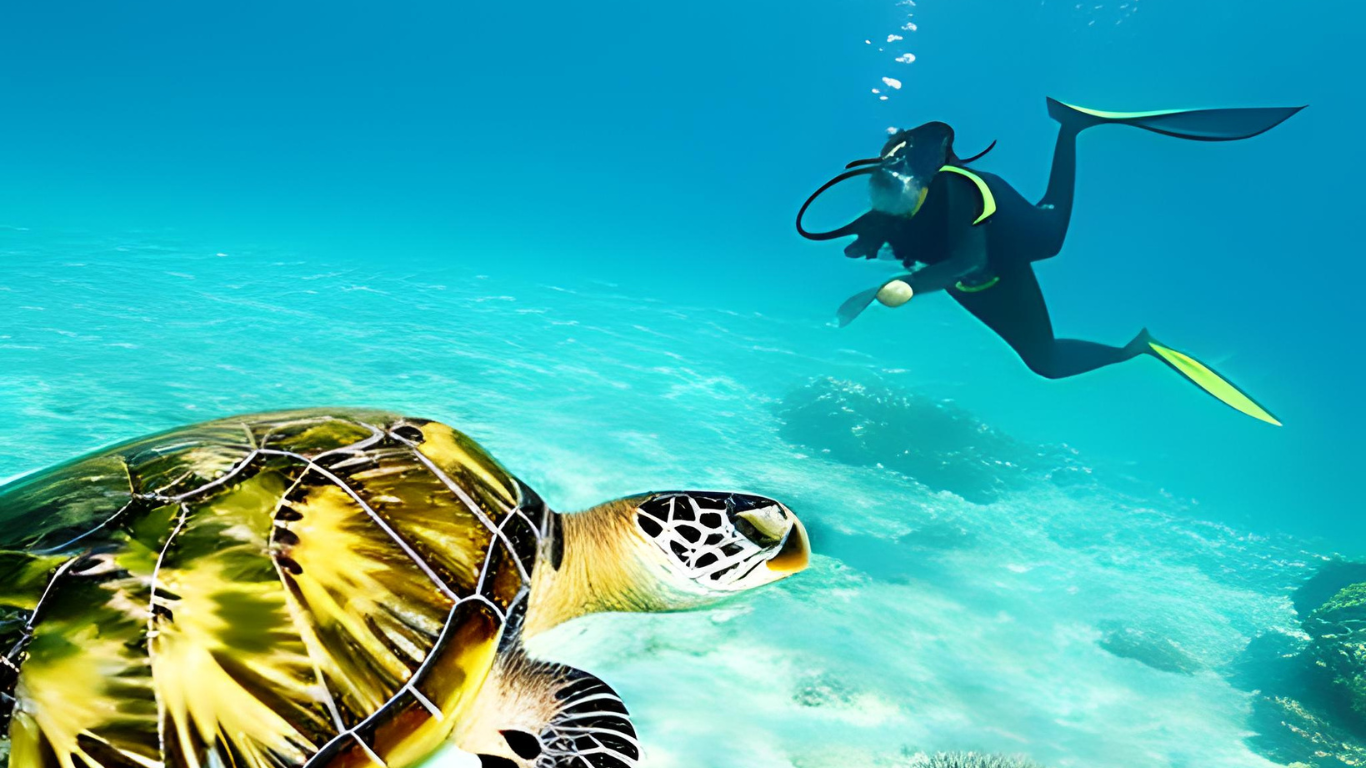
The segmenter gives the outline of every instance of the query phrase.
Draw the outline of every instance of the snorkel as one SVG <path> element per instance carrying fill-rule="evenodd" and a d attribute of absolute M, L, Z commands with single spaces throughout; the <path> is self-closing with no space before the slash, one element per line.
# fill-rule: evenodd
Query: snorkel
<path fill-rule="evenodd" d="M 878 157 L 855 160 L 846 165 L 847 170 L 828 181 L 807 199 L 799 211 L 796 224 L 799 234 L 810 240 L 828 240 L 856 233 L 853 228 L 857 222 L 826 232 L 810 232 L 803 227 L 804 214 L 811 204 L 825 191 L 841 182 L 859 176 L 868 175 L 870 196 L 873 210 L 889 215 L 908 218 L 914 216 L 924 202 L 932 179 L 946 165 L 961 166 L 981 158 L 994 148 L 995 141 L 985 150 L 967 159 L 958 158 L 953 149 L 954 131 L 944 122 L 930 122 L 909 130 L 899 131 L 889 138 Z"/>

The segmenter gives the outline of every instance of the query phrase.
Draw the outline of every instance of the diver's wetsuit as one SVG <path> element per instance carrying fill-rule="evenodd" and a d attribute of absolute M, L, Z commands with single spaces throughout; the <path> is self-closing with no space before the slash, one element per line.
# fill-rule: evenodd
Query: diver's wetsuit
<path fill-rule="evenodd" d="M 1051 379 L 1070 377 L 1142 355 L 1154 357 L 1221 402 L 1259 420 L 1279 426 L 1277 418 L 1209 366 L 1152 338 L 1145 329 L 1123 347 L 1055 337 L 1048 311 L 1031 264 L 1056 255 L 1061 250 L 1070 221 L 1074 198 L 1077 134 L 1089 127 L 1107 124 L 1126 125 L 1177 138 L 1202 141 L 1230 141 L 1254 137 L 1283 122 L 1304 107 L 1243 108 L 1119 113 L 1088 109 L 1048 99 L 1048 112 L 1060 125 L 1047 192 L 1037 205 L 1029 202 L 999 176 L 966 168 L 982 154 L 961 161 L 952 150 L 953 130 L 945 123 L 930 123 L 892 135 L 878 157 L 856 160 L 810 196 L 797 214 L 798 234 L 817 241 L 854 235 L 857 239 L 844 250 L 848 257 L 874 258 L 885 243 L 908 269 L 924 266 L 848 298 L 836 313 L 841 325 L 848 324 L 875 301 L 898 307 L 916 295 L 943 290 L 1005 340 L 1034 372 Z M 847 225 L 827 232 L 810 232 L 803 227 L 803 216 L 813 201 L 834 184 L 868 174 L 876 208 Z"/>
<path fill-rule="evenodd" d="M 884 241 L 909 270 L 916 262 L 943 269 L 954 278 L 943 284 L 919 284 L 918 272 L 905 279 L 918 294 L 943 288 L 961 305 L 1003 338 L 1033 371 L 1047 378 L 1064 378 L 1123 361 L 1142 353 L 1142 335 L 1125 347 L 1055 337 L 1048 310 L 1031 264 L 1056 255 L 1061 249 L 1068 229 L 1074 200 L 1077 130 L 1065 125 L 1060 128 L 1047 193 L 1036 206 L 996 174 L 973 171 L 989 188 L 996 210 L 978 226 L 986 228 L 987 263 L 985 268 L 965 262 L 956 270 L 950 262 L 953 239 L 962 228 L 974 226 L 971 217 L 950 208 L 950 192 L 980 196 L 972 180 L 956 173 L 940 172 L 931 183 L 923 206 L 910 218 L 873 211 L 865 214 L 850 228 L 861 236 L 845 250 L 850 257 L 873 258 Z"/>

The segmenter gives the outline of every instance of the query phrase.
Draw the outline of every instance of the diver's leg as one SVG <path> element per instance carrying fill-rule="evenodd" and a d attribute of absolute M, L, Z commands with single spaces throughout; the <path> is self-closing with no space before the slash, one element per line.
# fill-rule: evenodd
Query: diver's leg
<path fill-rule="evenodd" d="M 1046 370 L 1035 370 L 1041 375 L 1053 379 L 1066 378 L 1131 359 L 1143 351 L 1132 346 L 1116 347 L 1099 343 L 1072 339 L 1055 339 L 1051 355 L 1045 366 Z"/>
<path fill-rule="evenodd" d="M 1040 209 L 1056 212 L 1060 220 L 1057 224 L 1064 232 L 1069 224 L 1074 197 L 1076 170 L 1076 143 L 1081 127 L 1066 123 L 1061 123 L 1055 147 L 1048 185 L 1044 197 L 1037 203 Z"/>
<path fill-rule="evenodd" d="M 1061 249 L 1070 225 L 1075 193 L 1077 138 L 1080 128 L 1064 123 L 1060 127 L 1055 147 L 1048 185 L 1045 194 L 1023 224 L 1028 230 L 1024 235 L 1030 246 L 1030 261 L 1039 261 L 1056 255 Z"/>
<path fill-rule="evenodd" d="M 1048 258 L 1060 251 L 1069 226 L 1074 200 L 1076 173 L 1076 145 L 1078 133 L 1088 128 L 1106 124 L 1127 125 L 1179 138 L 1207 141 L 1227 141 L 1249 138 L 1269 130 L 1295 114 L 1302 108 L 1244 108 L 1120 113 L 1091 110 L 1066 104 L 1050 98 L 1047 102 L 1049 114 L 1060 126 L 1046 193 L 1037 205 L 1038 215 L 1031 217 L 1030 226 L 1035 230 L 1032 242 L 1037 246 L 1030 257 L 1031 262 Z"/>
<path fill-rule="evenodd" d="M 1046 306 L 1031 266 L 1017 265 L 997 273 L 1000 279 L 987 288 L 978 291 L 948 290 L 951 296 L 1010 345 L 1033 372 L 1050 379 L 1069 377 L 1144 355 L 1158 359 L 1191 383 L 1227 405 L 1253 418 L 1278 426 L 1282 423 L 1269 411 L 1212 368 L 1191 356 L 1157 341 L 1145 329 L 1122 348 L 1085 341 L 1055 338 Z"/>
<path fill-rule="evenodd" d="M 994 331 L 1013 348 L 1031 370 L 1045 378 L 1055 379 L 1073 376 L 1130 359 L 1144 351 L 1137 339 L 1124 347 L 1115 347 L 1092 342 L 1055 338 L 1047 307 L 1032 268 L 1027 265 L 1016 265 L 999 273 L 1000 279 L 988 289 L 972 292 L 952 289 L 948 292 L 965 308 Z"/>

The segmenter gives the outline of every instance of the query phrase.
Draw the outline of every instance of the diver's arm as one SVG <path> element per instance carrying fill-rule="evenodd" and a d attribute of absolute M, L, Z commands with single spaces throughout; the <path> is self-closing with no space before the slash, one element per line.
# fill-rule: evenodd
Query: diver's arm
<path fill-rule="evenodd" d="M 964 277 L 981 269 L 986 263 L 986 246 L 984 233 L 979 229 L 974 229 L 963 235 L 964 242 L 955 248 L 949 259 L 923 268 L 904 278 L 916 295 L 943 290 L 955 284 Z"/>
<path fill-rule="evenodd" d="M 947 191 L 949 198 L 949 209 L 948 213 L 950 254 L 945 260 L 925 267 L 915 272 L 906 280 L 916 294 L 943 290 L 953 285 L 965 276 L 985 269 L 987 265 L 987 232 L 984 226 L 972 224 L 981 201 L 969 184 L 949 184 Z"/>

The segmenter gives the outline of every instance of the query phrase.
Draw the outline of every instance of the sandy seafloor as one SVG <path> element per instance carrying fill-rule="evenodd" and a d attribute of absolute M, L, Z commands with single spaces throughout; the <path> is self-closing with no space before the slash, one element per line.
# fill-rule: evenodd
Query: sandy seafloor
<path fill-rule="evenodd" d="M 635 715 L 651 768 L 690 766 L 765 768 L 911 765 L 922 751 L 969 749 L 1026 754 L 1049 767 L 1244 768 L 1273 765 L 1245 747 L 1250 695 L 1231 687 L 1225 675 L 1250 638 L 1269 630 L 1296 631 L 1288 591 L 1311 571 L 1320 546 L 1206 522 L 1197 507 L 1061 447 L 1017 445 L 970 419 L 951 428 L 975 430 L 1009 453 L 987 461 L 1032 461 L 1037 469 L 981 504 L 878 465 L 859 466 L 787 439 L 780 412 L 812 382 L 831 377 L 842 392 L 880 386 L 931 397 L 911 372 L 884 366 L 873 350 L 847 347 L 813 316 L 774 317 L 661 295 L 647 297 L 589 277 L 557 281 L 469 268 L 334 267 L 315 257 L 266 252 L 230 253 L 155 237 L 60 237 L 5 231 L 0 301 L 5 319 L 0 347 L 0 477 L 16 475 L 119 439 L 235 412 L 333 404 L 388 407 L 447 421 L 472 434 L 559 510 L 574 510 L 627 492 L 685 487 L 744 489 L 782 498 L 811 524 L 817 556 L 809 572 L 706 612 L 666 615 L 602 615 L 561 627 L 537 646 L 538 653 L 592 670 L 619 690 Z M 1115 632 L 1180 649 L 1185 672 L 1163 671 L 1103 649 Z"/>

